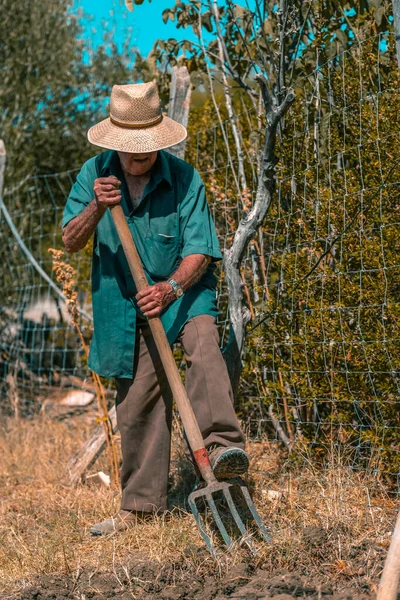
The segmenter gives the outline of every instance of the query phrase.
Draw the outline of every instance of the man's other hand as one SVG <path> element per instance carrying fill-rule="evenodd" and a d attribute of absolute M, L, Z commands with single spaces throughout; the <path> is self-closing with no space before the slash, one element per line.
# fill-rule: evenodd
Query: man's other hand
<path fill-rule="evenodd" d="M 114 176 L 108 176 L 110 177 L 100 178 L 96 179 L 94 183 L 94 190 L 97 206 L 106 210 L 110 206 L 112 206 L 121 202 L 121 195 L 120 186 L 121 182 Z"/>
<path fill-rule="evenodd" d="M 167 282 L 161 282 L 147 287 L 136 295 L 136 299 L 139 307 L 145 316 L 149 318 L 159 316 L 163 309 L 167 307 L 175 298 L 175 296 L 171 284 Z"/>

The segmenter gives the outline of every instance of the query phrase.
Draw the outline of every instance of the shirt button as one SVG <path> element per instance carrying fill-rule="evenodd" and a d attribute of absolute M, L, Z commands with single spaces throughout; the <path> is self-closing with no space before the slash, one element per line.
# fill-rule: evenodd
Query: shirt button
<path fill-rule="evenodd" d="M 130 322 L 132 323 L 129 323 L 129 326 L 132 330 L 135 326 L 135 323 L 134 322 Z"/>

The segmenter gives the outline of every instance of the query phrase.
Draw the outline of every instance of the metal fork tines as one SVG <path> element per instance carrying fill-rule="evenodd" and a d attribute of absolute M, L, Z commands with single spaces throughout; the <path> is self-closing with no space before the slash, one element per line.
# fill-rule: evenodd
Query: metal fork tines
<path fill-rule="evenodd" d="M 232 519 L 234 524 L 240 532 L 241 536 L 239 541 L 245 543 L 253 554 L 256 554 L 256 550 L 251 540 L 253 536 L 251 532 L 247 529 L 238 509 L 244 507 L 258 527 L 258 530 L 266 541 L 270 543 L 271 539 L 267 530 L 263 524 L 251 498 L 248 489 L 243 483 L 231 482 L 218 482 L 210 484 L 205 487 L 190 494 L 189 499 L 189 505 L 198 526 L 201 534 L 210 552 L 215 556 L 215 549 L 211 539 L 207 532 L 205 518 L 201 517 L 197 502 L 202 502 L 209 510 L 221 536 L 228 548 L 232 548 L 234 544 L 221 517 L 220 513 L 213 495 L 222 494 L 228 509 L 228 514 Z M 240 496 L 236 498 L 237 506 L 232 493 L 240 491 Z"/>

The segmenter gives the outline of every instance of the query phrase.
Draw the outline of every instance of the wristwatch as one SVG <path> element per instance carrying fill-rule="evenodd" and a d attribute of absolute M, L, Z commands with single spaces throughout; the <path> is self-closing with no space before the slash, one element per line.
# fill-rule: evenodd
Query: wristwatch
<path fill-rule="evenodd" d="M 168 280 L 168 281 L 171 285 L 176 298 L 180 298 L 184 293 L 183 289 L 182 288 L 175 280 L 171 279 Z"/>

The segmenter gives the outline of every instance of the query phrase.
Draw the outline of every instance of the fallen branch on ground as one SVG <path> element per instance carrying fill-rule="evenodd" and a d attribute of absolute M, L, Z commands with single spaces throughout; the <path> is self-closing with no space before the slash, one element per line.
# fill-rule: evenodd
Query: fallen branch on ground
<path fill-rule="evenodd" d="M 101 454 L 104 450 L 106 446 L 106 437 L 104 431 L 103 425 L 100 425 L 95 432 L 83 445 L 75 455 L 73 455 L 66 466 L 63 482 L 66 485 L 76 485 L 81 481 L 85 473 Z M 114 405 L 108 413 L 108 418 L 112 429 L 112 433 L 115 434 L 117 430 L 116 410 Z"/>

